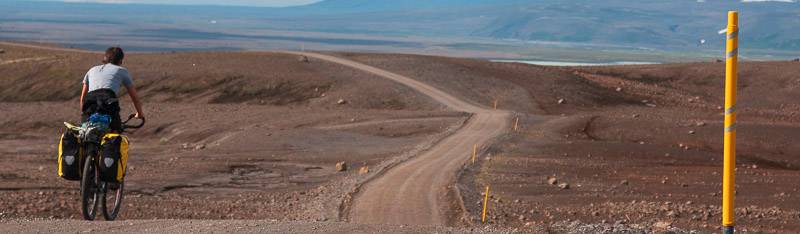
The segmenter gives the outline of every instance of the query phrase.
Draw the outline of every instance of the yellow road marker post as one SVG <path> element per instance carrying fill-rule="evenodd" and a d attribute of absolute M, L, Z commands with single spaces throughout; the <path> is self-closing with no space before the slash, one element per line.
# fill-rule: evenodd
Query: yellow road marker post
<path fill-rule="evenodd" d="M 727 37 L 726 50 L 726 71 L 725 90 L 724 143 L 723 179 L 722 194 L 722 232 L 726 234 L 733 234 L 735 229 L 734 216 L 735 180 L 735 151 L 736 133 L 735 124 L 736 114 L 735 112 L 736 100 L 738 49 L 738 36 L 739 32 L 738 23 L 738 12 L 734 11 L 728 11 L 728 18 Z"/>
<path fill-rule="evenodd" d="M 472 159 L 472 163 L 474 164 L 476 160 L 477 152 L 477 144 L 474 144 L 473 147 Z"/>
<path fill-rule="evenodd" d="M 486 217 L 487 209 L 489 194 L 489 187 L 487 184 L 486 188 L 485 197 L 483 206 L 482 219 L 482 223 L 485 224 L 486 222 Z"/>
<path fill-rule="evenodd" d="M 496 98 L 493 103 L 493 108 L 496 109 L 497 109 L 498 101 Z"/>
<path fill-rule="evenodd" d="M 514 125 L 513 129 L 515 132 L 518 131 L 519 117 L 517 117 L 516 116 Z"/>

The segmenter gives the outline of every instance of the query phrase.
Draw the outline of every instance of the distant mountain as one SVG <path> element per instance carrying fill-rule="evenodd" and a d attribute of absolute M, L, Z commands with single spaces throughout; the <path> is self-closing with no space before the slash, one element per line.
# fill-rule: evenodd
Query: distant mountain
<path fill-rule="evenodd" d="M 418 36 L 429 38 L 448 38 L 517 43 L 528 41 L 561 42 L 618 47 L 680 51 L 708 51 L 715 54 L 724 43 L 724 37 L 717 32 L 726 27 L 726 14 L 728 10 L 740 10 L 742 47 L 767 51 L 800 51 L 800 3 L 779 1 L 685 0 L 453 0 L 327 0 L 308 5 L 282 8 L 204 6 L 178 6 L 127 4 L 99 4 L 0 0 L 0 39 L 37 38 L 43 35 L 35 33 L 40 24 L 75 26 L 74 24 L 92 24 L 93 29 L 112 33 L 100 35 L 81 35 L 103 38 L 141 35 L 141 30 L 146 30 L 148 38 L 158 38 L 160 33 L 178 32 L 174 29 L 198 31 L 190 35 L 205 35 L 214 34 L 216 39 L 264 40 L 251 35 L 268 30 L 276 31 L 321 32 L 352 35 L 383 36 L 387 38 L 406 38 Z M 45 38 L 63 37 L 54 33 Z M 291 37 L 273 40 L 294 41 Z M 235 35 L 243 32 L 248 36 Z M 82 40 L 76 36 L 73 40 Z"/>
<path fill-rule="evenodd" d="M 697 48 L 703 39 L 708 47 L 723 44 L 717 32 L 726 26 L 726 14 L 728 10 L 737 10 L 741 13 L 743 45 L 754 48 L 784 50 L 800 50 L 800 4 L 796 2 L 770 1 L 729 1 L 675 0 L 671 1 L 583 0 L 562 1 L 550 0 L 328 0 L 294 9 L 321 15 L 336 14 L 330 18 L 339 25 L 324 25 L 338 30 L 414 34 L 486 37 L 502 39 L 591 43 L 662 48 Z"/>

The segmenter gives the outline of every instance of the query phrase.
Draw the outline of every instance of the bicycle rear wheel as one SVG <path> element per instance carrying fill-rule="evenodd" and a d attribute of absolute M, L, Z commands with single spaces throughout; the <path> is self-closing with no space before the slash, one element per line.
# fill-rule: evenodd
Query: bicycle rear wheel
<path fill-rule="evenodd" d="M 119 183 L 117 188 L 113 189 L 109 188 L 111 183 L 106 183 L 107 190 L 102 197 L 102 209 L 104 217 L 107 221 L 112 221 L 116 219 L 120 211 L 123 198 L 124 194 L 124 181 Z M 112 203 L 111 207 L 107 206 Z"/>
<path fill-rule="evenodd" d="M 98 176 L 94 161 L 96 152 L 96 149 L 92 150 L 93 147 L 87 147 L 91 149 L 88 151 L 87 158 L 85 161 L 82 177 L 80 190 L 82 199 L 82 214 L 85 220 L 94 220 L 97 214 L 98 196 Z"/>

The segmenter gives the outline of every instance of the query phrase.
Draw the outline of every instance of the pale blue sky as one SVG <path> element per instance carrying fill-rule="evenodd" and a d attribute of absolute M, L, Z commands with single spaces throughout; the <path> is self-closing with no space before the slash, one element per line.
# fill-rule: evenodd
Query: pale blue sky
<path fill-rule="evenodd" d="M 266 6 L 275 7 L 284 6 L 303 5 L 321 1 L 319 0 L 44 0 L 47 1 L 76 2 L 108 3 L 127 3 L 150 4 L 162 4 L 185 5 L 221 5 L 244 6 Z"/>

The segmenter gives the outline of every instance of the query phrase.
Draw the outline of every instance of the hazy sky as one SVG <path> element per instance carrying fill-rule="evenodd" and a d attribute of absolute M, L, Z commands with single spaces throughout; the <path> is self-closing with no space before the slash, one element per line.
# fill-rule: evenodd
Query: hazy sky
<path fill-rule="evenodd" d="M 109 3 L 128 3 L 151 4 L 165 4 L 188 5 L 224 5 L 247 6 L 282 6 L 303 5 L 320 1 L 322 0 L 45 0 L 48 1 L 77 2 Z"/>

